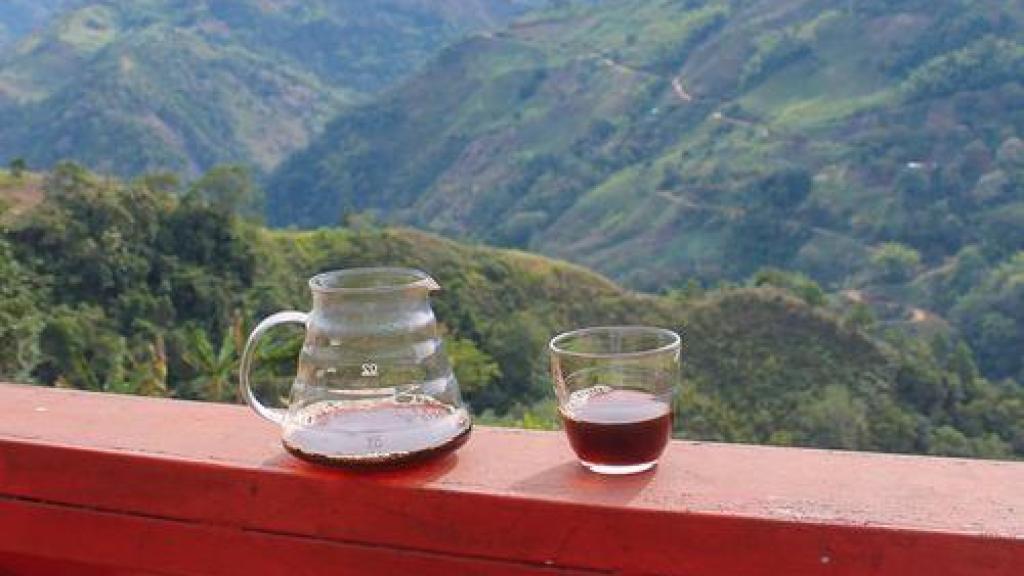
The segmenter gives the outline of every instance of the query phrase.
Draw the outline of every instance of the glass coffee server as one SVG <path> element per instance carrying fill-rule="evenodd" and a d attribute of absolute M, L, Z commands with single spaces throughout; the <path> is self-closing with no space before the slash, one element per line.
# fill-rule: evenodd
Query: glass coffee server
<path fill-rule="evenodd" d="M 380 467 L 425 459 L 455 450 L 469 438 L 472 420 L 461 399 L 459 387 L 443 347 L 428 295 L 440 286 L 423 271 L 404 268 L 358 268 L 321 273 L 309 281 L 314 306 L 311 312 L 283 311 L 264 319 L 251 334 L 241 357 L 240 394 L 259 415 L 282 426 L 284 448 L 298 457 L 326 464 L 349 467 Z M 250 377 L 256 343 L 272 327 L 287 323 L 300 323 L 307 329 L 286 411 L 262 405 L 252 392 Z"/>

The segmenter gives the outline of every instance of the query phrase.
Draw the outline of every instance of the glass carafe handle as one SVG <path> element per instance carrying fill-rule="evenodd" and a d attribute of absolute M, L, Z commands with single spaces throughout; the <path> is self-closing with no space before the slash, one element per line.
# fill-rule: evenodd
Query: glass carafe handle
<path fill-rule="evenodd" d="M 259 340 L 270 328 L 287 323 L 296 323 L 305 326 L 307 322 L 308 314 L 297 311 L 284 311 L 273 314 L 262 320 L 251 333 L 247 341 L 240 360 L 239 389 L 240 394 L 254 411 L 261 416 L 277 424 L 283 424 L 284 414 L 282 410 L 270 408 L 260 403 L 253 393 L 250 383 L 250 373 L 252 365 L 254 351 Z"/>

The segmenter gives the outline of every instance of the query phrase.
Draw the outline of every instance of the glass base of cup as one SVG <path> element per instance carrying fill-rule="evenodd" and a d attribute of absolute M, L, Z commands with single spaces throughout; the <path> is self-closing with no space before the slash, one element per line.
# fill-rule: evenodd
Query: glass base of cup
<path fill-rule="evenodd" d="M 615 465 L 597 464 L 588 462 L 581 460 L 580 463 L 589 470 L 596 473 L 606 475 L 626 475 L 635 474 L 648 471 L 656 466 L 657 460 L 644 463 L 628 465 Z"/>

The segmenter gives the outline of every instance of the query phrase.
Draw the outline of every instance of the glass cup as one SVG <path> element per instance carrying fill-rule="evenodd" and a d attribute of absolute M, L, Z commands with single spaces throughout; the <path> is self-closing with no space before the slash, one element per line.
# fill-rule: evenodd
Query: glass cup
<path fill-rule="evenodd" d="M 637 326 L 584 328 L 558 335 L 550 341 L 551 371 L 560 412 L 569 441 L 583 466 L 600 474 L 631 474 L 653 469 L 667 444 L 673 428 L 672 401 L 680 375 L 681 339 L 677 333 L 661 328 Z"/>

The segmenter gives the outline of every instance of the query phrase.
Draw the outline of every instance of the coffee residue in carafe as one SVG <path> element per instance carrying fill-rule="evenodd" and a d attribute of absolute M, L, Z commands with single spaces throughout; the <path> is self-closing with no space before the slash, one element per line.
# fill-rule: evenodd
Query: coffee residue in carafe
<path fill-rule="evenodd" d="M 361 403 L 330 401 L 317 402 L 294 413 L 284 427 L 283 446 L 291 453 L 301 458 L 319 463 L 350 468 L 383 468 L 432 458 L 454 450 L 466 442 L 471 431 L 471 420 L 465 408 L 451 406 L 426 395 L 410 395 L 382 401 Z"/>

